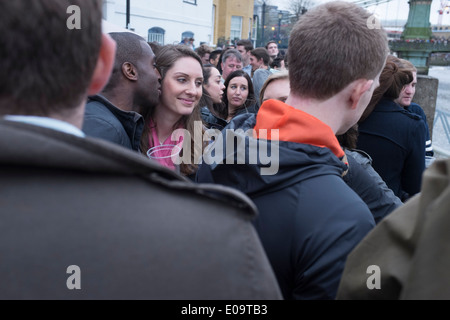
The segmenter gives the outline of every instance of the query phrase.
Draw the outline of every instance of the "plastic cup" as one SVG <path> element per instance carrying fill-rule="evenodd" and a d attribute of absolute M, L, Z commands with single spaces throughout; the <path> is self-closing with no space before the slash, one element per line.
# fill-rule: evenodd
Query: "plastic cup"
<path fill-rule="evenodd" d="M 150 148 L 147 152 L 147 156 L 151 159 L 155 160 L 159 163 L 167 167 L 173 166 L 174 171 L 180 174 L 180 166 L 176 164 L 174 160 L 179 154 L 182 148 L 178 145 L 163 144 Z"/>

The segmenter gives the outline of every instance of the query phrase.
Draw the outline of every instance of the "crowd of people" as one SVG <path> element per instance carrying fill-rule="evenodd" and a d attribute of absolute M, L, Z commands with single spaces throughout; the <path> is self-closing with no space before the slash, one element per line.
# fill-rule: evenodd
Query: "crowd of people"
<path fill-rule="evenodd" d="M 203 44 L 195 48 L 188 43 L 158 45 L 130 32 L 101 33 L 101 1 L 70 1 L 81 8 L 82 30 L 65 29 L 67 13 L 61 0 L 13 1 L 0 3 L 5 18 L 0 21 L 3 30 L 12 30 L 0 36 L 2 81 L 0 87 L 0 174 L 3 182 L 0 194 L 2 244 L 0 248 L 0 299 L 212 299 L 281 300 L 450 298 L 449 281 L 439 281 L 437 277 L 444 276 L 450 261 L 447 239 L 448 160 L 435 160 L 425 114 L 413 101 L 418 72 L 410 62 L 390 55 L 385 29 L 366 27 L 371 13 L 351 2 L 333 1 L 316 6 L 301 17 L 291 31 L 287 52 L 280 51 L 275 41 L 254 49 L 251 40 L 238 40 L 235 47 L 218 50 Z M 380 266 L 379 288 L 368 285 L 368 266 Z M 69 278 L 68 268 L 75 265 L 82 273 Z M 40 16 L 53 16 L 52 20 L 41 20 Z M 29 19 L 18 19 L 29 12 Z"/>

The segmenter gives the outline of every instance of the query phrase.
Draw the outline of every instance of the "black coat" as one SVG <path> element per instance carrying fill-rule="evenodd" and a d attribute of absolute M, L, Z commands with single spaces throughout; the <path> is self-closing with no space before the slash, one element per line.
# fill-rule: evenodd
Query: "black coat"
<path fill-rule="evenodd" d="M 86 106 L 82 131 L 87 135 L 92 137 L 99 138 L 115 143 L 136 151 L 140 151 L 140 141 L 144 127 L 144 121 L 141 115 L 132 111 L 123 111 L 115 106 L 102 95 L 90 96 Z"/>
<path fill-rule="evenodd" d="M 392 100 L 382 99 L 377 105 L 368 118 L 358 125 L 359 134 L 357 144 L 358 148 L 368 153 L 373 160 L 373 167 L 383 179 L 387 185 L 402 201 L 406 201 L 410 197 L 420 191 L 422 175 L 425 168 L 425 154 L 426 132 L 425 123 L 419 116 L 408 111 L 401 107 Z"/>
<path fill-rule="evenodd" d="M 350 189 L 342 179 L 342 173 L 347 167 L 329 148 L 315 146 L 311 144 L 286 141 L 278 141 L 257 140 L 245 132 L 255 127 L 256 118 L 255 114 L 245 114 L 234 118 L 222 132 L 223 140 L 217 139 L 212 147 L 223 142 L 225 150 L 219 162 L 211 163 L 211 159 L 219 153 L 211 153 L 211 158 L 206 157 L 197 172 L 197 181 L 215 183 L 235 188 L 247 194 L 255 203 L 260 213 L 255 222 L 256 228 L 273 267 L 285 299 L 334 299 L 345 263 L 346 256 L 376 224 L 367 206 L 354 191 Z M 261 108 L 274 110 L 274 105 L 285 106 L 282 102 L 271 100 L 265 102 Z M 229 150 L 225 145 L 231 139 L 237 140 L 234 150 Z M 262 156 L 267 152 L 262 150 L 272 150 L 270 162 Z M 301 127 L 297 127 L 294 134 L 301 137 Z M 329 128 L 329 134 L 338 146 L 337 140 Z M 280 111 L 276 114 L 283 119 L 284 113 Z"/>

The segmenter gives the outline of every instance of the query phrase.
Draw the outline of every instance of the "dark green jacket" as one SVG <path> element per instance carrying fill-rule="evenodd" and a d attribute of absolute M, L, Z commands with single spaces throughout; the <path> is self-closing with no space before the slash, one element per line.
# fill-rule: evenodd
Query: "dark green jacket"
<path fill-rule="evenodd" d="M 450 216 L 449 212 L 450 204 L 450 159 L 437 160 L 424 172 L 421 192 L 409 200 L 402 206 L 398 208 L 378 224 L 349 255 L 341 282 L 338 291 L 337 299 L 450 299 Z M 367 268 L 371 266 L 377 266 L 379 273 Z M 377 281 L 380 288 L 370 289 Z"/>

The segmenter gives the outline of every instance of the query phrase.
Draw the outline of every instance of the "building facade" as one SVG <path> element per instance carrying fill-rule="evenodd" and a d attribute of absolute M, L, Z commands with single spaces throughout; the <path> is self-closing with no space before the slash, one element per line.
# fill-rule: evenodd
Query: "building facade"
<path fill-rule="evenodd" d="M 252 39 L 253 19 L 253 14 L 254 0 L 213 0 L 214 24 L 214 44 L 222 45 L 227 44 L 234 44 L 236 40 L 243 39 Z"/>
<path fill-rule="evenodd" d="M 210 45 L 214 45 L 214 23 L 213 0 L 109 0 L 104 0 L 103 5 L 103 19 L 112 24 L 122 26 L 135 32 L 151 42 L 155 41 L 161 44 L 178 44 L 185 38 L 194 38 L 194 46 L 196 47 L 203 43 Z M 129 24 L 127 27 L 127 12 L 129 12 Z M 131 3 L 127 11 L 127 2 Z"/>

